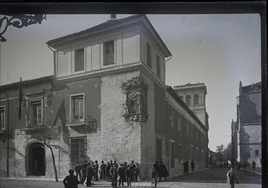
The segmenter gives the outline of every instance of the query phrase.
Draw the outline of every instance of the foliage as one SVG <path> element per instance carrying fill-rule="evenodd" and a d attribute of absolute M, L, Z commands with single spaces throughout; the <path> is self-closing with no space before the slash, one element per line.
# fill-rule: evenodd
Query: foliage
<path fill-rule="evenodd" d="M 223 156 L 224 160 L 231 160 L 232 154 L 232 145 L 230 142 L 226 148 L 225 148 L 223 152 Z"/>
<path fill-rule="evenodd" d="M 216 154 L 217 160 L 221 161 L 225 158 L 223 156 L 224 146 L 222 143 L 220 146 L 216 146 Z"/>

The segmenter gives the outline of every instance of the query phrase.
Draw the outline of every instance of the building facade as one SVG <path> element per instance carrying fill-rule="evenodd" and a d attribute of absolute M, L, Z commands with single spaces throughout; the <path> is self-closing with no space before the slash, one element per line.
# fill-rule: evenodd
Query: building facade
<path fill-rule="evenodd" d="M 195 160 L 197 169 L 207 166 L 208 140 L 207 135 L 208 129 L 185 103 L 181 100 L 173 89 L 165 84 L 165 69 L 167 60 L 171 58 L 171 53 L 153 27 L 146 15 L 137 15 L 117 20 L 114 14 L 110 20 L 92 28 L 46 42 L 54 55 L 54 75 L 34 80 L 23 82 L 24 102 L 21 121 L 17 117 L 18 112 L 19 82 L 1 87 L 9 96 L 8 101 L 5 94 L 1 94 L 0 105 L 3 112 L 3 127 L 9 126 L 14 128 L 14 137 L 7 148 L 6 143 L 1 143 L 1 169 L 6 169 L 6 159 L 9 158 L 9 176 L 38 176 L 53 177 L 54 173 L 51 160 L 51 152 L 37 139 L 30 136 L 34 130 L 43 125 L 50 128 L 48 133 L 44 131 L 50 139 L 50 144 L 55 146 L 53 149 L 57 171 L 60 177 L 66 176 L 69 168 L 73 168 L 77 161 L 91 160 L 106 161 L 115 160 L 120 163 L 124 161 L 134 161 L 138 163 L 141 173 L 141 179 L 147 179 L 151 177 L 151 169 L 155 160 L 162 160 L 167 166 L 172 176 L 183 172 L 181 162 L 185 160 Z M 10 151 L 8 157 L 5 155 L 8 147 Z"/>
<path fill-rule="evenodd" d="M 240 82 L 239 87 L 239 95 L 237 98 L 237 121 L 232 123 L 233 145 L 236 145 L 235 153 L 235 157 L 237 161 L 242 163 L 245 162 L 252 164 L 253 161 L 255 161 L 257 167 L 261 167 L 261 157 L 262 153 L 261 146 L 261 141 L 262 143 L 261 136 L 262 133 L 261 128 L 261 82 L 254 84 L 246 86 L 242 86 L 242 82 Z"/>

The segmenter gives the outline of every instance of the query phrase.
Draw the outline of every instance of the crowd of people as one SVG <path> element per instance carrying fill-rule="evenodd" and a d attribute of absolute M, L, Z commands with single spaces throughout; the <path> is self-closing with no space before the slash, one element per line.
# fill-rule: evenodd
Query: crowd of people
<path fill-rule="evenodd" d="M 76 188 L 78 183 L 82 184 L 86 184 L 87 188 L 93 185 L 92 181 L 96 182 L 100 180 L 106 181 L 107 182 L 111 182 L 111 187 L 115 188 L 118 186 L 124 186 L 125 181 L 126 182 L 128 187 L 131 186 L 131 182 L 137 182 L 139 177 L 139 172 L 138 164 L 133 161 L 129 164 L 126 162 L 119 164 L 115 161 L 111 161 L 106 163 L 105 164 L 103 160 L 99 166 L 98 161 L 93 162 L 95 163 L 84 161 L 83 164 L 77 163 L 73 171 L 73 169 L 69 170 L 70 175 L 65 178 L 63 182 L 65 186 L 65 188 Z M 76 187 L 68 186 L 69 184 L 73 185 L 76 184 Z M 76 177 L 77 181 L 73 179 L 76 179 L 72 177 Z M 74 171 L 76 174 L 76 176 L 74 176 Z"/>

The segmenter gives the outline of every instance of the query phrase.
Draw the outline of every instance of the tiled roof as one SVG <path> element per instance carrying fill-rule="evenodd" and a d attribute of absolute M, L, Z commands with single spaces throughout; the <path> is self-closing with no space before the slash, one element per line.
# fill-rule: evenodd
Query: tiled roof
<path fill-rule="evenodd" d="M 54 39 L 50 40 L 45 44 L 50 45 L 51 45 L 54 43 L 56 43 L 72 37 L 86 33 L 92 33 L 97 32 L 102 29 L 118 24 L 128 21 L 143 17 L 144 17 L 147 22 L 154 32 L 154 33 L 160 41 L 164 48 L 168 53 L 169 56 L 171 56 L 171 53 L 164 42 L 155 29 L 145 14 L 137 14 L 135 15 L 119 19 L 112 19 L 100 24 L 90 28 L 74 33 L 64 36 Z"/>
<path fill-rule="evenodd" d="M 63 40 L 73 36 L 85 33 L 96 32 L 101 29 L 103 29 L 107 27 L 112 26 L 112 25 L 121 23 L 132 19 L 144 16 L 143 14 L 138 14 L 124 18 L 112 20 L 112 19 L 102 23 L 90 28 L 74 33 L 64 36 L 54 39 L 48 41 L 46 44 L 50 45 L 51 43 L 58 42 L 61 40 Z"/>

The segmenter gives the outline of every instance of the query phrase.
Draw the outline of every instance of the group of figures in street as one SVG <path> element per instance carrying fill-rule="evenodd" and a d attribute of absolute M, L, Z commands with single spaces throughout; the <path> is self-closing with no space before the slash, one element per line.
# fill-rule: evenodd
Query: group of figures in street
<path fill-rule="evenodd" d="M 100 176 L 100 180 L 103 180 L 107 182 L 111 182 L 111 186 L 114 188 L 120 187 L 121 185 L 124 186 L 124 182 L 127 182 L 127 187 L 131 186 L 131 182 L 135 182 L 138 181 L 139 173 L 139 169 L 137 164 L 133 161 L 129 164 L 125 162 L 119 165 L 116 161 L 112 161 L 108 162 L 105 165 L 104 161 L 101 162 L 100 169 L 97 161 L 94 162 L 96 163 L 92 163 L 85 161 L 82 165 L 77 162 L 77 164 L 73 171 L 73 169 L 69 170 L 70 175 L 65 178 L 63 182 L 65 186 L 65 188 L 77 188 L 78 183 L 82 184 L 86 183 L 86 186 L 89 187 L 93 185 L 92 180 L 96 182 L 97 181 L 99 181 L 99 174 Z M 75 177 L 74 172 L 76 172 L 76 176 Z M 119 184 L 118 186 L 118 182 L 119 180 Z"/>

